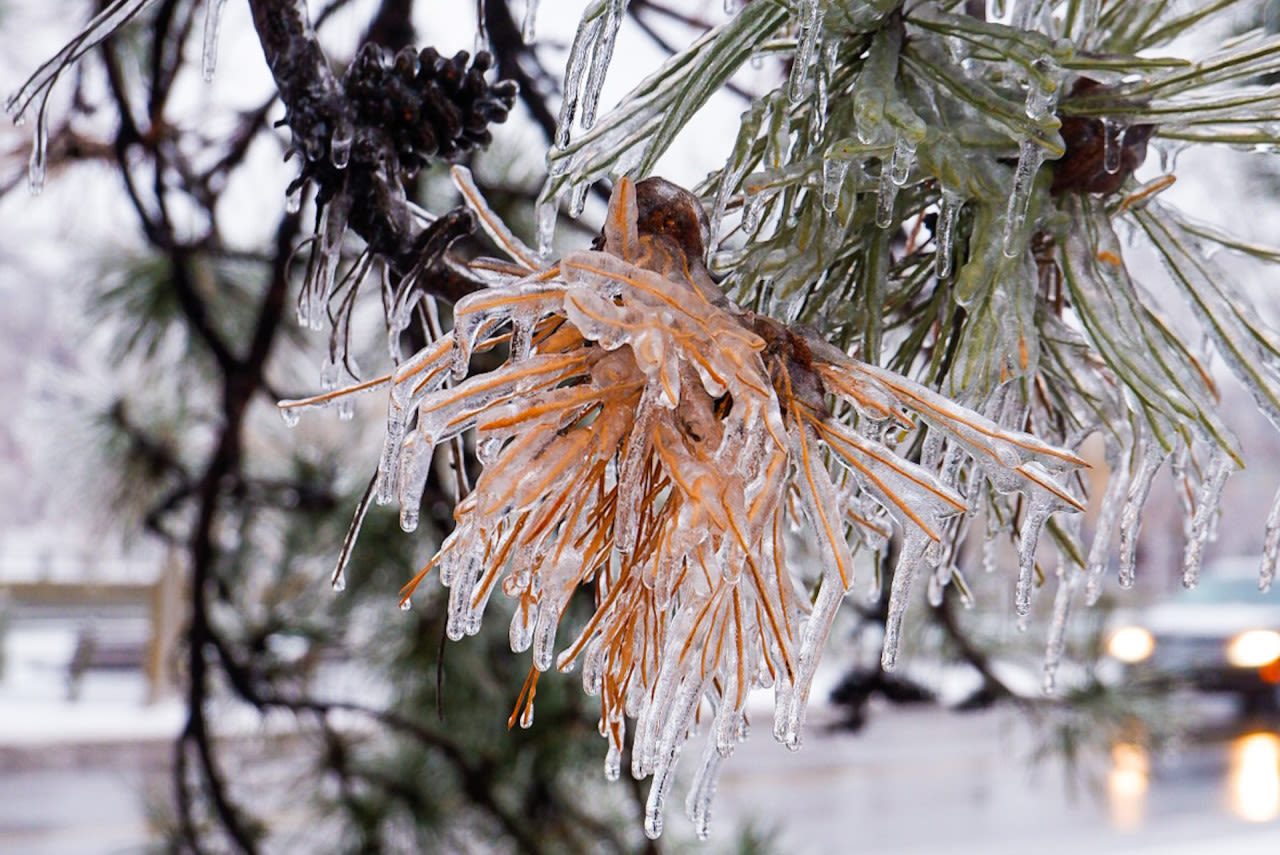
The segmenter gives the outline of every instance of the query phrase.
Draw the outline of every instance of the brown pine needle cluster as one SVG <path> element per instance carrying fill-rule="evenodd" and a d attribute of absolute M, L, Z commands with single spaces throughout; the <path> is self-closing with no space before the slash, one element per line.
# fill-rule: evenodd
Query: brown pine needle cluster
<path fill-rule="evenodd" d="M 717 770 L 746 732 L 746 696 L 760 686 L 775 689 L 775 737 L 796 747 L 818 659 L 839 605 L 854 580 L 851 540 L 877 547 L 898 528 L 902 543 L 893 585 L 884 659 L 891 665 L 912 578 L 919 566 L 949 561 L 949 523 L 970 506 L 954 474 L 961 451 L 999 492 L 1020 491 L 1028 496 L 1033 541 L 1049 511 L 1080 505 L 1058 482 L 1081 459 L 1022 433 L 1008 430 L 899 375 L 852 359 L 814 336 L 730 304 L 702 264 L 706 217 L 694 196 L 662 179 L 618 180 L 598 249 L 570 253 L 554 265 L 543 265 L 483 204 L 464 170 L 454 176 L 490 234 L 509 252 L 511 262 L 479 261 L 494 285 L 456 305 L 454 330 L 401 366 L 390 380 L 389 427 L 373 495 L 379 502 L 399 501 L 404 528 L 413 529 L 435 446 L 472 429 L 483 470 L 473 491 L 455 507 L 456 528 L 401 594 L 407 599 L 433 569 L 449 589 L 448 634 L 455 639 L 478 631 L 486 604 L 497 587 L 514 602 L 510 647 L 532 651 L 533 666 L 512 719 L 531 725 L 537 679 L 544 670 L 581 668 L 585 691 L 601 700 L 600 728 L 609 745 L 605 773 L 617 777 L 630 718 L 633 776 L 653 776 L 645 830 L 656 837 L 673 768 L 697 721 L 709 721 L 710 736 L 688 807 L 703 831 Z M 892 448 L 927 428 L 956 452 L 932 471 L 899 455 Z M 590 592 L 596 608 L 585 626 L 560 628 L 569 600 L 579 591 Z M 506 343 L 511 357 L 495 371 L 469 373 L 471 354 Z M 815 533 L 810 548 L 801 550 L 796 531 Z"/>

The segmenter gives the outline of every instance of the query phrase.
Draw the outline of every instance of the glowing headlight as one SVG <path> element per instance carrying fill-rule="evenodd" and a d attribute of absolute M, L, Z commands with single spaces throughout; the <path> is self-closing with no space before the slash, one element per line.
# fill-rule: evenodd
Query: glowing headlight
<path fill-rule="evenodd" d="M 1110 636 L 1107 646 L 1108 653 L 1116 659 L 1124 663 L 1133 664 L 1146 659 L 1154 652 L 1155 640 L 1149 631 L 1140 627 L 1130 626 L 1119 629 Z"/>
<path fill-rule="evenodd" d="M 1280 633 L 1269 630 L 1249 630 L 1234 637 L 1229 644 L 1227 650 L 1228 661 L 1237 667 L 1252 668 L 1267 665 L 1280 657 Z"/>

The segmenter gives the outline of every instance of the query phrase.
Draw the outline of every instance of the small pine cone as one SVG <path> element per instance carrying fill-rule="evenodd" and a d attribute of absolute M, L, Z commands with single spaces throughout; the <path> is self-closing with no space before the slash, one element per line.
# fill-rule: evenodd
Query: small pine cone
<path fill-rule="evenodd" d="M 491 141 L 488 124 L 505 121 L 518 92 L 513 81 L 486 82 L 484 73 L 492 67 L 492 57 L 483 51 L 469 64 L 470 56 L 465 50 L 448 59 L 429 46 L 418 53 L 406 47 L 391 58 L 377 46 L 366 45 L 359 53 L 346 76 L 346 92 L 355 109 L 358 123 L 381 131 L 391 137 L 402 167 L 413 170 L 427 164 L 431 158 L 451 159 Z"/>

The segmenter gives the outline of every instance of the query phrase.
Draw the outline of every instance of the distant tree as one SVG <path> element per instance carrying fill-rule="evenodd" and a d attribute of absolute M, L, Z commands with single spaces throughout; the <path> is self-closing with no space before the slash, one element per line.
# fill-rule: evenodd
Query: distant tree
<path fill-rule="evenodd" d="M 598 698 L 606 775 L 651 776 L 643 828 L 652 842 L 662 832 L 664 804 L 681 749 L 701 721 L 709 732 L 688 802 L 696 831 L 705 834 L 717 771 L 745 733 L 747 693 L 774 686 L 775 737 L 797 747 L 812 678 L 835 616 L 854 582 L 855 552 L 872 556 L 874 604 L 859 617 L 884 629 L 878 665 L 845 686 L 855 702 L 874 690 L 902 699 L 916 694 L 889 675 L 915 580 L 927 585 L 932 617 L 998 696 L 1013 694 L 958 625 L 951 602 L 972 600 L 970 563 L 993 568 L 1002 541 L 1017 549 L 1016 613 L 1054 579 L 1044 687 L 1052 692 L 1074 598 L 1097 599 L 1117 534 L 1120 585 L 1131 584 L 1140 516 L 1154 477 L 1167 463 L 1186 501 L 1185 583 L 1193 586 L 1225 480 L 1244 461 L 1219 406 L 1207 352 L 1215 351 L 1273 424 L 1280 424 L 1280 338 L 1210 255 L 1217 246 L 1274 263 L 1278 256 L 1197 222 L 1159 199 L 1174 173 L 1146 163 L 1149 147 L 1276 146 L 1278 95 L 1260 82 L 1280 65 L 1280 40 L 1257 30 L 1226 40 L 1202 59 L 1162 54 L 1198 33 L 1224 33 L 1236 6 L 1256 13 L 1256 3 L 731 1 L 714 20 L 647 0 L 588 3 L 557 96 L 505 1 L 479 2 L 480 39 L 493 51 L 449 57 L 416 47 L 408 3 L 385 0 L 340 71 L 321 48 L 306 3 L 250 0 L 255 30 L 277 91 L 215 134 L 167 120 L 190 32 L 204 8 L 203 74 L 214 74 L 221 2 L 117 0 L 29 80 L 8 106 L 34 115 L 33 188 L 53 163 L 105 158 L 119 170 L 157 263 L 130 271 L 104 297 L 164 413 L 125 400 L 108 414 L 121 460 L 145 475 L 145 522 L 186 551 L 192 576 L 187 678 L 191 714 L 177 750 L 178 840 L 206 849 L 205 821 L 239 851 L 258 851 L 264 833 L 214 754 L 208 711 L 218 683 L 262 711 L 282 708 L 316 723 L 329 843 L 360 850 L 439 848 L 447 851 L 495 836 L 519 852 L 657 846 L 602 817 L 625 808 L 572 774 L 596 725 L 577 696 L 542 673 L 580 669 Z M 458 206 L 424 210 L 441 164 L 467 162 L 519 101 L 549 139 L 546 181 L 536 199 L 508 198 L 501 214 L 484 201 L 495 191 L 458 166 Z M 219 200 L 260 139 L 278 100 L 299 168 L 271 237 L 247 248 L 228 245 L 219 228 Z M 729 159 L 698 187 L 685 189 L 650 174 L 709 97 L 725 87 L 743 93 L 745 109 Z M 258 423 L 267 404 L 290 419 L 318 405 L 349 413 L 367 388 L 388 388 L 383 452 L 368 486 L 348 481 L 372 450 L 346 436 L 284 442 Z M 319 651 L 364 633 L 357 655 L 394 677 L 388 703 L 331 699 L 275 653 L 282 634 L 308 637 Z M 411 561 L 373 505 L 396 503 L 406 531 L 426 509 L 434 536 L 449 534 L 399 596 L 407 607 L 418 583 L 434 571 L 449 589 L 448 601 L 429 595 L 405 622 L 368 619 L 385 605 L 376 595 Z M 603 113 L 598 103 L 619 30 L 628 19 L 672 54 L 624 99 Z M 1122 236 L 1144 241 L 1200 321 L 1205 342 L 1186 340 L 1165 319 L 1126 263 Z M 480 619 L 495 588 L 503 587 L 510 647 L 533 651 L 510 722 L 537 728 L 491 736 L 493 702 L 521 680 Z M 317 395 L 304 398 L 293 360 L 307 346 L 281 333 L 292 292 L 303 325 L 329 331 Z M 50 124 L 47 95 L 63 70 L 92 50 L 105 72 L 101 92 L 78 78 L 70 115 Z M 558 204 L 576 218 L 590 192 L 610 206 L 596 238 L 569 245 L 556 257 Z M 1081 446 L 1091 436 L 1101 445 L 1109 475 L 1091 540 L 1080 525 L 1089 488 Z M 314 556 L 338 555 L 334 585 L 352 590 L 335 607 L 301 584 Z M 178 373 L 146 349 L 165 328 L 181 328 L 191 374 Z M 479 635 L 434 680 L 435 634 Z M 1280 502 L 1269 513 L 1261 587 L 1269 586 L 1280 553 Z M 389 345 L 388 373 L 370 380 L 359 368 L 380 325 Z M 77 117 L 108 105 L 112 133 L 79 131 Z M 335 508 L 355 508 L 355 521 L 342 544 L 330 528 Z M 535 249 L 504 224 L 533 210 Z M 749 61 L 760 59 L 782 73 L 733 77 Z M 666 46 L 673 22 L 692 36 L 686 46 Z M 325 622 L 326 608 L 346 612 L 340 632 Z"/>

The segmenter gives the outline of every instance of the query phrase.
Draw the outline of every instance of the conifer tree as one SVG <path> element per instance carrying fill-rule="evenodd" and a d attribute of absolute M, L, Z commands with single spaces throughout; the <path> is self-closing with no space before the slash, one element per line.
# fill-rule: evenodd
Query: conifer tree
<path fill-rule="evenodd" d="M 343 72 L 322 51 L 305 2 L 249 0 L 256 32 L 279 97 L 297 170 L 289 195 L 305 194 L 315 215 L 301 281 L 291 278 L 287 248 L 299 243 L 297 213 L 282 218 L 269 299 L 250 338 L 228 342 L 178 286 L 182 311 L 225 375 L 228 424 L 202 478 L 186 480 L 202 511 L 187 537 L 196 574 L 191 679 L 197 685 L 212 654 L 243 698 L 329 716 L 340 707 L 263 692 L 209 619 L 202 598 L 229 586 L 212 533 L 228 473 L 241 471 L 239 422 L 252 395 L 276 391 L 262 373 L 285 291 L 297 287 L 299 320 L 329 335 L 318 395 L 277 396 L 287 421 L 375 389 L 387 408 L 380 455 L 336 559 L 335 587 L 361 577 L 362 524 L 378 505 L 397 505 L 402 529 L 413 532 L 425 506 L 452 529 L 399 594 L 404 606 L 434 573 L 449 591 L 434 618 L 452 640 L 479 633 L 502 611 L 512 648 L 533 658 L 510 721 L 544 734 L 572 730 L 576 703 L 539 679 L 548 671 L 579 669 L 605 746 L 605 777 L 650 777 L 643 830 L 658 839 L 677 762 L 690 739 L 701 752 L 686 802 L 697 832 L 705 835 L 718 770 L 746 733 L 746 695 L 760 687 L 775 692 L 774 737 L 798 748 L 814 673 L 840 605 L 859 584 L 876 591 L 884 627 L 883 670 L 894 668 L 911 590 L 924 585 L 933 606 L 971 598 L 971 578 L 996 566 L 997 544 L 1011 542 L 1018 557 L 1008 582 L 1021 621 L 1037 597 L 1052 598 L 1043 683 L 1051 694 L 1074 601 L 1096 600 L 1114 563 L 1121 587 L 1133 583 L 1141 511 L 1157 473 L 1169 470 L 1186 499 L 1184 584 L 1194 586 L 1226 478 L 1247 463 L 1219 406 L 1213 353 L 1272 423 L 1280 427 L 1280 336 L 1213 254 L 1218 246 L 1273 264 L 1276 252 L 1224 234 L 1161 200 L 1176 177 L 1172 155 L 1186 146 L 1275 148 L 1280 104 L 1269 81 L 1280 63 L 1280 40 L 1255 24 L 1258 4 L 1019 0 L 1010 3 L 782 0 L 731 2 L 613 107 L 599 101 L 624 23 L 681 11 L 645 0 L 589 1 L 569 51 L 555 118 L 539 96 L 534 0 L 526 2 L 523 44 L 505 2 L 479 3 L 481 53 L 447 57 L 382 30 L 397 4 L 385 3 Z M 519 98 L 550 137 L 532 247 L 519 238 L 462 162 L 492 141 Z M 754 75 L 729 159 L 696 187 L 679 187 L 652 172 L 707 100 L 757 59 L 778 73 Z M 37 115 L 30 184 L 40 187 L 46 167 L 46 98 L 62 71 L 107 38 L 148 3 L 116 0 L 10 99 L 11 112 Z M 449 760 L 459 788 L 522 849 L 530 832 L 489 779 L 497 773 L 439 734 L 420 741 Z M 1168 322 L 1155 290 L 1129 265 L 1129 242 L 1147 246 L 1201 328 L 1191 339 Z M 364 374 L 355 364 L 364 305 L 381 314 L 390 355 L 384 370 Z M 424 211 L 413 198 L 418 172 L 452 161 L 458 206 Z M 160 2 L 153 57 L 182 42 L 196 6 Z M 1091 437 L 1103 447 L 1101 513 L 1088 538 L 1080 518 L 1090 491 L 1083 446 Z M 153 245 L 188 259 L 160 198 L 137 204 Z M 595 238 L 555 238 L 595 191 L 609 202 Z M 1269 587 L 1280 550 L 1280 494 L 1268 517 L 1259 586 Z M 222 1 L 209 0 L 204 21 L 203 70 L 214 73 Z M 242 850 L 252 845 L 253 829 L 215 797 L 217 816 Z M 419 724 L 387 709 L 371 717 L 417 738 Z M 361 793 L 340 770 L 341 798 L 355 811 Z M 223 791 L 216 768 L 198 751 L 210 791 Z M 146 143 L 136 126 L 117 136 L 117 147 Z M 199 747 L 204 720 L 195 711 L 186 738 Z"/>

